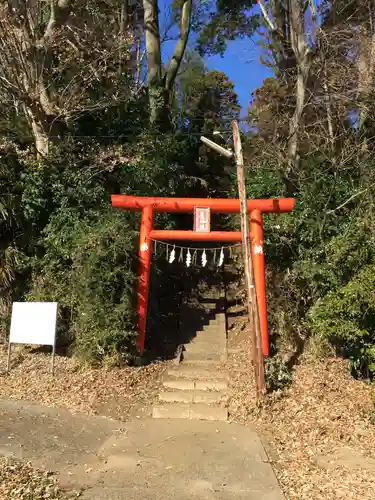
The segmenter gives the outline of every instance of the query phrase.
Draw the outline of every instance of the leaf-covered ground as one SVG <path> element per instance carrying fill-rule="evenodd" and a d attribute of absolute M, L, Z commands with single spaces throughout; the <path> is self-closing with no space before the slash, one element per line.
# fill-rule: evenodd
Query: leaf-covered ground
<path fill-rule="evenodd" d="M 292 386 L 281 394 L 275 394 L 267 399 L 265 406 L 259 410 L 255 408 L 250 359 L 250 348 L 246 329 L 240 329 L 240 322 L 231 333 L 237 329 L 238 337 L 232 341 L 232 347 L 242 348 L 228 357 L 231 374 L 232 396 L 230 403 L 232 421 L 255 424 L 268 444 L 269 456 L 287 500 L 373 500 L 375 496 L 375 427 L 370 421 L 372 387 L 368 384 L 355 380 L 349 375 L 346 360 L 335 358 L 318 361 L 306 357 L 294 370 Z M 105 415 L 123 420 L 149 415 L 160 383 L 160 376 L 167 366 L 164 362 L 140 368 L 94 369 L 77 364 L 73 359 L 58 357 L 56 361 L 56 373 L 53 379 L 50 373 L 50 354 L 32 354 L 22 348 L 14 356 L 14 366 L 9 375 L 0 374 L 0 398 L 22 399 L 56 407 L 64 407 L 74 412 Z M 13 489 L 7 490 L 16 492 L 18 488 L 26 488 L 33 477 L 37 488 L 45 488 L 46 476 L 41 472 L 34 472 L 29 464 L 7 465 L 3 460 L 0 473 L 7 484 L 14 485 Z M 33 499 L 59 498 L 55 483 L 48 482 L 50 497 L 34 494 Z M 5 368 L 6 352 L 1 350 L 0 365 Z M 4 486 L 0 498 L 24 498 L 3 493 Z"/>
<path fill-rule="evenodd" d="M 29 349 L 21 347 L 13 350 L 12 359 L 12 367 L 8 375 L 5 374 L 6 358 L 6 351 L 4 347 L 0 351 L 0 398 L 25 400 L 42 404 L 49 406 L 66 408 L 73 412 L 82 412 L 92 414 L 99 414 L 125 421 L 133 416 L 144 416 L 150 414 L 153 402 L 157 395 L 157 390 L 159 386 L 160 374 L 165 370 L 165 363 L 156 363 L 143 367 L 104 368 L 96 369 L 80 364 L 72 358 L 57 356 L 55 364 L 55 376 L 51 376 L 51 355 L 39 352 L 33 354 Z"/>
<path fill-rule="evenodd" d="M 49 472 L 45 472 L 35 469 L 28 463 L 24 463 L 3 458 L 0 457 L 0 498 L 6 500 L 62 500 L 66 498 L 59 489 L 55 479 Z"/>
<path fill-rule="evenodd" d="M 374 388 L 369 384 L 353 379 L 348 372 L 347 360 L 335 358 L 319 361 L 305 357 L 293 372 L 293 385 L 282 394 L 275 394 L 268 398 L 263 409 L 255 410 L 253 384 L 250 361 L 250 347 L 246 330 L 237 329 L 237 339 L 232 344 L 244 347 L 244 351 L 233 354 L 229 359 L 232 376 L 232 399 L 230 403 L 233 421 L 255 424 L 268 445 L 270 459 L 287 500 L 373 500 L 375 496 L 375 426 L 370 423 L 372 409 L 371 392 Z"/>

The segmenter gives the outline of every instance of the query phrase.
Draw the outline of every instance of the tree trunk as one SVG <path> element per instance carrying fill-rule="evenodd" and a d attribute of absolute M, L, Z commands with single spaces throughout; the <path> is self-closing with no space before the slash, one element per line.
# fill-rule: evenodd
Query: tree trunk
<path fill-rule="evenodd" d="M 158 17 L 158 0 L 143 0 L 144 14 L 144 20 L 148 66 L 148 85 L 150 116 L 150 124 L 163 132 L 171 130 L 170 104 L 174 83 L 184 55 L 189 35 L 192 9 L 192 0 L 184 0 L 181 11 L 180 30 L 179 40 L 176 45 L 174 53 L 164 74 L 163 72 L 161 54 L 161 45 L 159 24 Z"/>
<path fill-rule="evenodd" d="M 298 70 L 296 85 L 296 103 L 295 107 L 294 112 L 290 120 L 289 127 L 289 135 L 288 150 L 289 158 L 293 166 L 293 168 L 297 158 L 298 142 L 298 130 L 302 114 L 305 92 L 302 73 Z"/>
<path fill-rule="evenodd" d="M 45 107 L 39 103 L 44 102 L 45 106 L 49 101 L 45 102 L 42 95 L 39 96 L 39 102 L 29 105 L 24 105 L 24 112 L 29 122 L 32 131 L 36 153 L 39 159 L 46 158 L 50 152 L 50 143 L 59 140 L 63 134 L 66 126 L 65 122 L 59 119 L 57 114 L 52 107 Z"/>
<path fill-rule="evenodd" d="M 40 113 L 36 113 L 32 106 L 23 105 L 24 113 L 29 122 L 33 136 L 36 153 L 38 159 L 42 159 L 47 157 L 49 153 L 49 135 L 46 129 L 45 122 L 41 118 Z"/>
<path fill-rule="evenodd" d="M 49 137 L 42 123 L 33 116 L 30 118 L 32 131 L 36 150 L 37 158 L 42 159 L 47 157 L 49 153 Z"/>
<path fill-rule="evenodd" d="M 160 33 L 158 17 L 158 0 L 143 0 L 145 33 L 148 67 L 148 84 L 150 115 L 150 122 L 154 125 L 159 125 L 161 118 L 162 111 L 165 107 L 165 95 L 162 74 L 161 49 L 160 38 Z"/>
<path fill-rule="evenodd" d="M 358 72 L 358 90 L 360 101 L 360 108 L 358 128 L 361 131 L 365 126 L 369 111 L 369 102 L 371 98 L 371 94 L 373 91 L 375 63 L 375 31 L 370 35 L 367 29 L 363 28 L 360 28 L 359 41 Z"/>
<path fill-rule="evenodd" d="M 192 10 L 192 0 L 185 0 L 181 11 L 180 30 L 180 34 L 179 39 L 176 45 L 174 53 L 170 61 L 167 69 L 165 81 L 165 85 L 168 91 L 172 89 L 179 69 L 181 65 L 186 48 L 190 31 L 190 27 Z"/>
<path fill-rule="evenodd" d="M 302 120 L 306 97 L 306 84 L 309 74 L 311 63 L 311 50 L 306 40 L 304 7 L 301 0 L 290 0 L 289 4 L 288 19 L 291 46 L 294 55 L 297 73 L 295 88 L 295 96 L 296 102 L 294 111 L 290 121 L 289 131 L 288 154 L 289 165 L 287 171 L 287 177 L 293 185 L 297 175 L 299 160 L 299 137 L 302 126 Z"/>

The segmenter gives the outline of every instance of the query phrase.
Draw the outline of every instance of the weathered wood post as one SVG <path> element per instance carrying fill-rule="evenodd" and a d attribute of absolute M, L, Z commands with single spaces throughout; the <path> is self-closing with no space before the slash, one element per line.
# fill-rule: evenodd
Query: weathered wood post
<path fill-rule="evenodd" d="M 264 365 L 261 336 L 259 314 L 255 283 L 252 253 L 251 246 L 249 224 L 249 216 L 247 203 L 242 145 L 237 120 L 232 123 L 233 129 L 233 136 L 235 159 L 237 170 L 237 176 L 240 205 L 240 212 L 241 224 L 243 255 L 245 275 L 245 282 L 247 294 L 247 301 L 250 323 L 252 346 L 252 353 L 257 394 L 259 400 L 266 392 Z"/>

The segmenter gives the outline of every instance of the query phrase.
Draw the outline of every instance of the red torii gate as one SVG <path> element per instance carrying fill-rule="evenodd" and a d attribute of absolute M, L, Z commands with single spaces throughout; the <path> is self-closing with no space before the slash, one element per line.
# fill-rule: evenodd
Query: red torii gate
<path fill-rule="evenodd" d="M 242 233 L 233 231 L 215 231 L 201 232 L 181 230 L 159 230 L 153 229 L 153 216 L 155 212 L 182 213 L 192 213 L 197 208 L 209 208 L 211 212 L 231 214 L 240 212 L 240 199 L 204 199 L 182 198 L 142 197 L 120 195 L 112 195 L 112 206 L 127 210 L 142 211 L 140 233 L 139 261 L 138 304 L 138 328 L 137 347 L 142 354 L 145 342 L 152 249 L 152 240 L 177 241 L 175 240 L 191 241 L 242 242 Z M 283 213 L 292 211 L 295 203 L 295 198 L 279 198 L 277 199 L 256 199 L 247 201 L 250 218 L 250 228 L 255 281 L 260 320 L 263 354 L 268 357 L 269 351 L 269 344 L 267 320 L 266 289 L 263 243 L 263 213 Z"/>

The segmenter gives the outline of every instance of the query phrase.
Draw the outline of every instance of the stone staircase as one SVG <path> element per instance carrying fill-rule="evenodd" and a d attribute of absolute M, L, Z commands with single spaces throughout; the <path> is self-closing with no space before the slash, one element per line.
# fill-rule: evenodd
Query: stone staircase
<path fill-rule="evenodd" d="M 227 421 L 228 411 L 226 405 L 228 390 L 228 374 L 224 366 L 227 355 L 226 320 L 224 312 L 218 312 L 218 302 L 208 304 L 204 304 L 207 318 L 206 323 L 201 330 L 197 331 L 195 336 L 190 342 L 185 344 L 182 354 L 182 361 L 169 369 L 163 381 L 163 386 L 159 396 L 158 404 L 153 409 L 153 418 L 174 418 Z"/>

